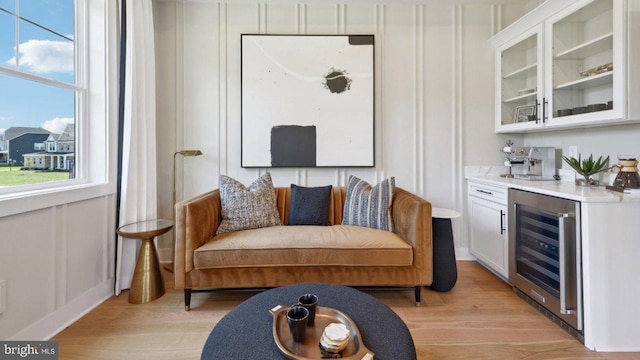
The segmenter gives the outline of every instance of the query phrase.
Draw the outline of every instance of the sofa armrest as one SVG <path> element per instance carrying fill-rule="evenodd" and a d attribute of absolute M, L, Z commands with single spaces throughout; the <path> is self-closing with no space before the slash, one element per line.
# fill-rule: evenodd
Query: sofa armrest
<path fill-rule="evenodd" d="M 175 286 L 178 290 L 189 286 L 186 282 L 186 273 L 194 269 L 194 263 L 193 261 L 194 251 L 212 238 L 215 234 L 221 220 L 221 206 L 219 190 L 213 190 L 191 199 L 180 202 L 175 205 L 175 220 L 174 268 L 175 282 Z"/>
<path fill-rule="evenodd" d="M 413 247 L 414 255 L 414 266 L 418 268 L 423 276 L 422 285 L 431 285 L 433 277 L 433 260 L 432 237 L 432 207 L 431 203 L 401 188 L 396 188 L 392 206 L 392 215 L 395 227 L 395 233 Z"/>

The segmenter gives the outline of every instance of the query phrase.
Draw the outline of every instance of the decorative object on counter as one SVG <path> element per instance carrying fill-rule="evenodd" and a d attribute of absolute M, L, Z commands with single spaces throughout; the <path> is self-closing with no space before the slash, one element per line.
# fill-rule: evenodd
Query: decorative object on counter
<path fill-rule="evenodd" d="M 583 78 L 603 73 L 608 72 L 613 70 L 613 65 L 612 63 L 608 63 L 603 65 L 588 69 L 589 70 L 581 71 L 579 75 Z"/>
<path fill-rule="evenodd" d="M 639 162 L 638 161 L 636 156 L 632 155 L 618 155 L 618 164 L 615 166 L 620 170 L 614 181 L 613 186 L 619 187 L 623 189 L 640 189 L 640 175 L 638 172 L 639 170 L 637 166 Z"/>
<path fill-rule="evenodd" d="M 506 157 L 506 159 L 504 163 L 504 166 L 508 168 L 508 173 L 506 174 L 501 174 L 500 177 L 511 178 L 515 177 L 512 173 L 511 154 L 512 156 L 513 152 L 512 145 L 514 144 L 510 139 L 506 141 L 506 145 L 502 150 Z"/>
<path fill-rule="evenodd" d="M 536 106 L 534 105 L 527 105 L 525 106 L 517 106 L 515 112 L 514 124 L 515 123 L 526 122 L 536 120 Z"/>
<path fill-rule="evenodd" d="M 570 166 L 580 175 L 584 178 L 575 179 L 576 185 L 585 186 L 599 186 L 599 181 L 590 177 L 602 171 L 612 169 L 607 166 L 609 159 L 609 155 L 603 160 L 601 155 L 595 162 L 593 159 L 593 154 L 590 154 L 588 158 L 582 160 L 580 154 L 579 154 L 577 159 L 573 157 L 567 157 L 562 155 L 563 160 Z"/>

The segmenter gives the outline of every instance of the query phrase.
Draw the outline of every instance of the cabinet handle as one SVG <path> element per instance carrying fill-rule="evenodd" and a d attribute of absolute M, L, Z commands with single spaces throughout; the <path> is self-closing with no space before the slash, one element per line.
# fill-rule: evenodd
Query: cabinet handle
<path fill-rule="evenodd" d="M 476 191 L 484 194 L 491 195 L 492 195 L 492 192 L 479 189 L 476 189 Z"/>
<path fill-rule="evenodd" d="M 543 115 L 542 122 L 545 123 L 548 117 L 547 116 L 547 110 L 548 100 L 545 98 L 543 98 Z"/>
<path fill-rule="evenodd" d="M 581 291 L 575 271 L 572 271 L 571 268 L 575 268 L 576 262 L 575 240 L 570 233 L 571 230 L 572 218 L 570 214 L 565 213 L 563 214 L 558 214 L 559 226 L 559 255 L 560 295 L 560 313 L 567 315 L 576 314 L 577 308 L 576 297 L 577 291 Z"/>
<path fill-rule="evenodd" d="M 502 210 L 500 210 L 500 234 L 503 235 L 506 230 L 506 228 L 504 228 L 504 218 L 506 214 L 507 213 Z"/>
<path fill-rule="evenodd" d="M 536 117 L 535 121 L 537 125 L 541 119 L 540 116 L 540 103 L 536 98 Z"/>

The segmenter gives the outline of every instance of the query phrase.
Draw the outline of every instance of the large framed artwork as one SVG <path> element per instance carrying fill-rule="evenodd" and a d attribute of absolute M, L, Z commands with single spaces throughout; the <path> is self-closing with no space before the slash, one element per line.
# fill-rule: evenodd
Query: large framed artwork
<path fill-rule="evenodd" d="M 374 167 L 374 35 L 283 35 L 241 34 L 241 41 L 241 157 L 242 167 Z"/>

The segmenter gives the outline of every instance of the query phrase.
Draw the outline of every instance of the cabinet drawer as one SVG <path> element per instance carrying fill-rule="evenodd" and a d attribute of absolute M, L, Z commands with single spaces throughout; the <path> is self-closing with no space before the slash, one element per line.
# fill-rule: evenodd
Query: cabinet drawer
<path fill-rule="evenodd" d="M 505 187 L 494 186 L 482 183 L 472 182 L 468 182 L 468 195 L 494 201 L 506 205 L 508 200 L 508 189 Z"/>

